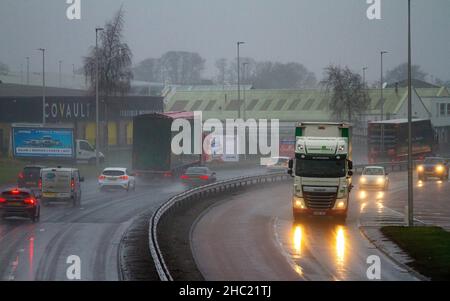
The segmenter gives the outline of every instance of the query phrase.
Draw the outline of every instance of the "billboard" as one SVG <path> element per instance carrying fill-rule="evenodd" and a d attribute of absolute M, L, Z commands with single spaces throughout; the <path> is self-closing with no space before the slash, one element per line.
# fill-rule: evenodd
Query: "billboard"
<path fill-rule="evenodd" d="M 74 145 L 74 136 L 73 129 L 67 128 L 50 128 L 12 127 L 12 145 L 14 158 L 28 158 L 32 157 L 45 158 L 65 158 L 69 159 L 74 158 L 75 154 Z"/>

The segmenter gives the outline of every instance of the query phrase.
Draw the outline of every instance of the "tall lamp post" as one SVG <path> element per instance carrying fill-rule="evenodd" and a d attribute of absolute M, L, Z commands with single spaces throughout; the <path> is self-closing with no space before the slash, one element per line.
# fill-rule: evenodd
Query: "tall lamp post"
<path fill-rule="evenodd" d="M 29 69 L 30 61 L 30 57 L 26 57 L 27 65 L 27 73 L 26 82 L 28 86 L 30 84 Z"/>
<path fill-rule="evenodd" d="M 43 48 L 36 49 L 42 52 L 42 123 L 45 124 L 46 122 L 46 114 L 45 109 L 46 101 L 46 97 L 45 74 L 45 49 Z"/>
<path fill-rule="evenodd" d="M 412 149 L 412 75 L 411 66 L 412 62 L 411 55 L 411 0 L 408 0 L 408 226 L 414 226 L 413 207 L 413 172 Z"/>
<path fill-rule="evenodd" d="M 365 77 L 366 79 L 365 73 L 366 75 L 366 69 L 367 71 L 368 67 L 364 67 L 362 68 L 363 74 L 363 85 L 365 90 L 366 86 L 366 82 Z"/>
<path fill-rule="evenodd" d="M 248 74 L 247 73 L 247 66 L 250 64 L 247 62 L 245 62 L 241 65 L 243 65 L 243 81 L 244 85 L 243 94 L 243 115 L 244 121 L 246 118 L 246 97 L 245 92 L 246 94 L 245 86 Z"/>
<path fill-rule="evenodd" d="M 381 70 L 380 75 L 381 79 L 380 80 L 380 92 L 381 110 L 381 122 L 384 118 L 384 106 L 383 89 L 383 55 L 389 53 L 386 51 L 382 51 L 380 52 L 381 56 Z"/>
<path fill-rule="evenodd" d="M 98 171 L 100 163 L 99 160 L 99 83 L 98 85 L 99 76 L 98 47 L 98 33 L 99 31 L 103 31 L 105 29 L 97 27 L 96 29 L 95 27 L 96 39 L 95 53 L 96 75 L 95 83 L 96 87 L 96 166 Z"/>
<path fill-rule="evenodd" d="M 62 60 L 59 60 L 59 87 L 63 86 L 62 85 Z"/>
<path fill-rule="evenodd" d="M 240 45 L 246 43 L 244 42 L 238 41 L 237 44 L 237 79 L 238 85 L 237 89 L 238 95 L 238 117 L 240 120 L 241 114 L 241 109 L 240 90 Z"/>

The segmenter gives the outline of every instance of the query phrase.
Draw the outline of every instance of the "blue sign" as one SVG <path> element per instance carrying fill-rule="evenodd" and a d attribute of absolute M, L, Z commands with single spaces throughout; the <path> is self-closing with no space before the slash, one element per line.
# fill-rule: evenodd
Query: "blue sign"
<path fill-rule="evenodd" d="M 72 158 L 75 156 L 74 143 L 74 138 L 73 129 L 62 129 L 40 128 L 22 128 L 18 127 L 13 129 L 13 152 L 15 157 L 26 158 L 30 157 L 53 158 Z"/>

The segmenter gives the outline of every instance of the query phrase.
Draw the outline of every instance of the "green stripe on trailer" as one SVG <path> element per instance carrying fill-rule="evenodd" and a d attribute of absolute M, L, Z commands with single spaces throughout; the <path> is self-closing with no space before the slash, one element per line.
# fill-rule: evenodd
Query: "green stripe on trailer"
<path fill-rule="evenodd" d="M 296 137 L 298 137 L 302 136 L 302 128 L 300 127 L 296 127 L 296 129 L 295 133 Z"/>

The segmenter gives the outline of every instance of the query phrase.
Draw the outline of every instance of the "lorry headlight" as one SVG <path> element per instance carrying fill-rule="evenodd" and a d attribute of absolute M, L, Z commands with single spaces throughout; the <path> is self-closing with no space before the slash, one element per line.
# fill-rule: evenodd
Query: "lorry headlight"
<path fill-rule="evenodd" d="M 337 208 L 342 209 L 346 208 L 345 207 L 345 202 L 343 201 L 339 201 L 337 204 Z"/>
<path fill-rule="evenodd" d="M 295 197 L 294 198 L 294 207 L 300 209 L 304 209 L 305 207 L 304 199 L 303 198 Z"/>
<path fill-rule="evenodd" d="M 419 165 L 417 168 L 418 173 L 419 172 L 423 172 L 424 170 L 424 169 L 423 165 Z"/>

